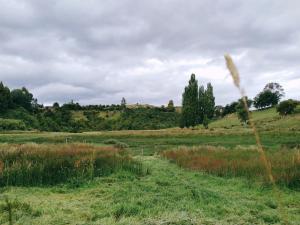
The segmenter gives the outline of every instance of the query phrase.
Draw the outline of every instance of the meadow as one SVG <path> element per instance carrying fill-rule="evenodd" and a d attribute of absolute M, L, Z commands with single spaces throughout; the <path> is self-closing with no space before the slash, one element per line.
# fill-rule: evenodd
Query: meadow
<path fill-rule="evenodd" d="M 285 220 L 292 224 L 300 224 L 299 165 L 300 127 L 300 114 L 283 117 L 278 116 L 273 108 L 253 113 L 264 147 L 274 166 L 274 174 L 277 180 L 280 203 L 277 199 L 271 186 L 264 181 L 264 172 L 255 148 L 255 141 L 250 128 L 240 124 L 235 116 L 231 115 L 211 123 L 208 130 L 198 127 L 191 129 L 181 129 L 177 128 L 151 131 L 124 131 L 73 133 L 25 132 L 9 132 L 0 134 L 1 152 L 2 161 L 13 155 L 13 161 L 21 164 L 24 157 L 19 158 L 13 153 L 22 149 L 34 156 L 25 159 L 27 164 L 31 159 L 37 166 L 45 161 L 45 154 L 50 160 L 59 172 L 65 162 L 57 160 L 58 151 L 68 156 L 69 170 L 74 172 L 73 167 L 79 159 L 88 159 L 88 164 L 82 164 L 81 176 L 85 179 L 77 179 L 79 174 L 64 175 L 62 180 L 53 182 L 10 183 L 1 187 L 0 212 L 0 224 L 9 224 L 9 215 L 11 214 L 13 224 L 128 224 L 146 224 L 150 225 L 167 224 L 187 225 L 198 224 L 284 224 Z M 103 163 L 98 164 L 99 171 L 107 171 L 95 174 L 95 162 L 90 158 L 98 151 L 101 160 L 114 158 L 119 160 L 105 160 L 109 166 L 103 168 Z M 82 152 L 82 158 L 73 157 L 73 149 Z M 81 181 L 75 183 L 73 178 Z M 18 163 L 8 164 L 14 166 Z"/>

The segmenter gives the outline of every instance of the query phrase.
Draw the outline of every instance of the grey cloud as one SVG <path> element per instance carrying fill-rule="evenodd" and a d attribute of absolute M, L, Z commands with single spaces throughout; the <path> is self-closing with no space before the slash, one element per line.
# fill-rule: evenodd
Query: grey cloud
<path fill-rule="evenodd" d="M 128 0 L 121 1 L 71 0 L 57 0 L 41 1 L 37 0 L 11 1 L 0 0 L 1 7 L 0 12 L 0 80 L 13 87 L 26 86 L 33 90 L 34 94 L 42 103 L 63 102 L 72 99 L 77 100 L 85 104 L 118 103 L 123 96 L 133 103 L 142 102 L 160 105 L 173 98 L 178 105 L 181 100 L 181 93 L 192 71 L 196 73 L 200 83 L 212 82 L 215 88 L 217 104 L 225 104 L 238 98 L 237 92 L 233 91 L 223 60 L 223 54 L 227 52 L 233 54 L 250 97 L 254 96 L 267 82 L 276 81 L 286 84 L 287 97 L 299 98 L 297 91 L 290 81 L 299 82 L 300 31 L 298 27 L 300 2 L 296 0 L 278 1 L 269 0 L 251 1 L 223 0 L 214 1 L 206 0 L 193 0 L 189 1 L 177 0 L 150 1 Z"/>

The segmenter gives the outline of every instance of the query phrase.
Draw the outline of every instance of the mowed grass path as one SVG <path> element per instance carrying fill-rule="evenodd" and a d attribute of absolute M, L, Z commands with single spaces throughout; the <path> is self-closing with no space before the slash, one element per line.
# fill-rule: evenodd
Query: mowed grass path
<path fill-rule="evenodd" d="M 139 157 L 152 173 L 141 178 L 127 172 L 121 172 L 104 178 L 100 178 L 76 188 L 68 186 L 61 186 L 37 188 L 10 188 L 2 189 L 2 192 L 14 201 L 15 208 L 13 214 L 15 224 L 30 225 L 51 224 L 55 225 L 64 224 L 77 224 L 94 225 L 103 224 L 107 225 L 114 224 L 134 225 L 139 224 L 153 225 L 166 224 L 190 225 L 195 224 L 281 224 L 280 215 L 271 190 L 238 178 L 230 179 L 221 178 L 197 172 L 187 171 L 158 157 Z M 281 189 L 281 198 L 291 224 L 299 224 L 300 218 L 300 193 L 286 189 Z M 7 224 L 7 215 L 2 211 L 0 218 L 0 224 Z"/>

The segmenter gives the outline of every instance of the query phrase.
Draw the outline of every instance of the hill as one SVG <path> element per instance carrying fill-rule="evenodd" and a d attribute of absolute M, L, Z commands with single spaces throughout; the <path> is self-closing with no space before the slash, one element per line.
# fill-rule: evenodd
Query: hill
<path fill-rule="evenodd" d="M 256 110 L 252 111 L 253 119 L 255 123 L 259 130 L 269 131 L 273 130 L 285 130 L 300 131 L 300 106 L 299 106 L 294 114 L 287 116 L 281 116 L 277 113 L 275 108 L 271 108 L 263 110 Z M 238 129 L 245 128 L 241 123 L 235 113 L 227 115 L 223 118 L 215 120 L 210 123 L 209 127 L 213 129 Z"/>

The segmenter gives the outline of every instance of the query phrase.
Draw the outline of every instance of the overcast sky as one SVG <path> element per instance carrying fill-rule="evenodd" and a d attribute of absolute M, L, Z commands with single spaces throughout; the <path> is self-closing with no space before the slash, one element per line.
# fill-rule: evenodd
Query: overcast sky
<path fill-rule="evenodd" d="M 238 66 L 246 91 L 250 97 L 254 97 L 268 82 L 278 82 L 285 88 L 286 98 L 300 98 L 299 90 L 300 82 L 300 0 L 253 0 L 249 1 L 231 0 L 77 0 L 0 0 L 0 79 L 11 88 L 26 86 L 42 104 L 51 104 L 56 101 L 63 103 L 72 99 L 83 104 L 102 104 L 119 103 L 123 95 L 129 103 L 146 103 L 158 105 L 166 104 L 169 99 L 173 99 L 177 105 L 181 103 L 182 92 L 191 74 L 195 73 L 200 84 L 212 83 L 213 85 L 217 104 L 226 104 L 238 98 L 238 93 L 234 87 L 226 69 L 223 57 L 224 53 L 230 53 Z"/>

